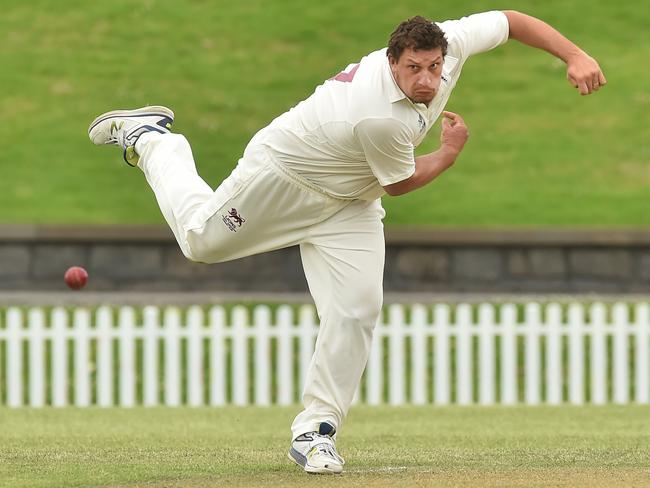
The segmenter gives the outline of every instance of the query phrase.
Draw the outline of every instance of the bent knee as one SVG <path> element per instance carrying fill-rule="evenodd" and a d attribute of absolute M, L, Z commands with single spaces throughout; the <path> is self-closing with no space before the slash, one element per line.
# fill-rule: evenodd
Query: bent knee
<path fill-rule="evenodd" d="M 355 291 L 357 292 L 348 294 L 343 300 L 343 304 L 345 311 L 345 315 L 365 326 L 374 327 L 381 313 L 383 302 L 383 295 L 381 287 L 365 287 L 361 289 Z"/>
<path fill-rule="evenodd" d="M 182 251 L 185 257 L 192 262 L 203 263 L 214 263 L 218 261 L 214 259 L 215 252 L 209 241 L 192 231 L 185 233 L 181 242 L 179 242 Z"/>
<path fill-rule="evenodd" d="M 198 229 L 186 232 L 184 241 L 182 246 L 183 254 L 190 260 L 195 262 L 211 264 L 228 261 L 239 257 L 235 254 L 236 248 L 234 250 L 232 243 L 224 242 L 209 233 L 204 233 L 203 230 Z"/>

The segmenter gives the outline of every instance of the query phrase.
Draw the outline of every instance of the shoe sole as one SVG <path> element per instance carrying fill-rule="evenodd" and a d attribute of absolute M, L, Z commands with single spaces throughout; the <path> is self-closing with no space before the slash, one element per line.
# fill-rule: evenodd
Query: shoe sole
<path fill-rule="evenodd" d="M 138 109 L 128 110 L 116 110 L 104 113 L 95 118 L 91 123 L 88 129 L 88 135 L 91 136 L 91 131 L 100 123 L 108 119 L 116 117 L 153 117 L 157 116 L 162 117 L 167 117 L 173 120 L 174 119 L 174 115 L 173 111 L 166 107 L 162 106 L 147 106 Z"/>
<path fill-rule="evenodd" d="M 342 474 L 343 468 L 341 467 L 339 471 L 336 471 L 326 467 L 321 468 L 309 465 L 306 461 L 306 458 L 292 448 L 287 453 L 289 459 L 302 468 L 309 474 Z M 302 464 L 298 457 L 305 459 L 305 464 Z"/>

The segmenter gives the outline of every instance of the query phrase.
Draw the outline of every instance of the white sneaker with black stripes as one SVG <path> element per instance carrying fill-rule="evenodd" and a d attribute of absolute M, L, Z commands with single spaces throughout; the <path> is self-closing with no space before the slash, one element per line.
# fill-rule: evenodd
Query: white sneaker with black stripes
<path fill-rule="evenodd" d="M 301 435 L 294 439 L 288 454 L 289 458 L 304 469 L 307 473 L 316 474 L 340 474 L 343 470 L 344 460 L 337 452 L 335 447 L 334 436 L 336 432 L 334 428 L 328 423 L 322 422 L 319 427 L 319 431 L 309 432 Z"/>
<path fill-rule="evenodd" d="M 95 145 L 116 145 L 122 148 L 125 162 L 131 166 L 136 166 L 140 158 L 135 151 L 134 147 L 137 140 L 141 135 L 147 132 L 169 133 L 174 120 L 174 114 L 169 108 L 161 106 L 149 106 L 131 110 L 117 110 L 104 113 L 93 120 L 88 129 L 88 136 Z"/>

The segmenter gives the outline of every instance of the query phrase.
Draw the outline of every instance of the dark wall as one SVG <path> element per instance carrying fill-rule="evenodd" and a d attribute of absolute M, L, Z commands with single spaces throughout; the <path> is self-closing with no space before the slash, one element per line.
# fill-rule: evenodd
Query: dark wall
<path fill-rule="evenodd" d="M 387 254 L 384 286 L 386 291 L 567 293 L 650 293 L 650 231 L 640 230 L 433 230 L 387 229 Z M 165 227 L 70 227 L 0 226 L 0 290 L 61 290 L 65 288 L 62 278 L 66 269 L 74 264 L 85 267 L 90 275 L 88 290 L 199 291 L 303 291 L 307 289 L 297 247 L 216 265 L 192 264 L 182 256 L 170 232 Z"/>

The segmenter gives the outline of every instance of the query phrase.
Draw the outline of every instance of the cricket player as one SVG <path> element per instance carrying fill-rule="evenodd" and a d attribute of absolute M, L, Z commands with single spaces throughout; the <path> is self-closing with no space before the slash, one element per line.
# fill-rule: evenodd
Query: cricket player
<path fill-rule="evenodd" d="M 141 169 L 153 190 L 161 210 L 186 258 L 196 262 L 216 263 L 299 244 L 304 271 L 320 318 L 320 327 L 303 394 L 304 410 L 294 419 L 289 457 L 310 473 L 342 473 L 344 461 L 335 449 L 335 437 L 348 411 L 368 358 L 373 333 L 382 305 L 382 283 L 385 251 L 381 197 L 406 194 L 431 182 L 455 163 L 468 137 L 468 128 L 460 115 L 443 110 L 469 57 L 498 47 L 511 38 L 549 52 L 566 63 L 568 80 L 584 96 L 603 88 L 607 80 L 596 61 L 545 22 L 516 11 L 490 11 L 436 24 L 419 16 L 400 23 L 390 37 L 388 47 L 369 54 L 319 86 L 311 96 L 271 122 L 253 137 L 231 175 L 214 190 L 198 176 L 188 140 L 169 131 L 175 115 L 168 108 L 157 106 L 109 112 L 96 118 L 88 128 L 92 143 L 120 145 L 126 162 Z M 416 157 L 414 152 L 439 116 L 443 116 L 439 150 Z M 490 96 L 479 91 L 475 96 Z"/>

